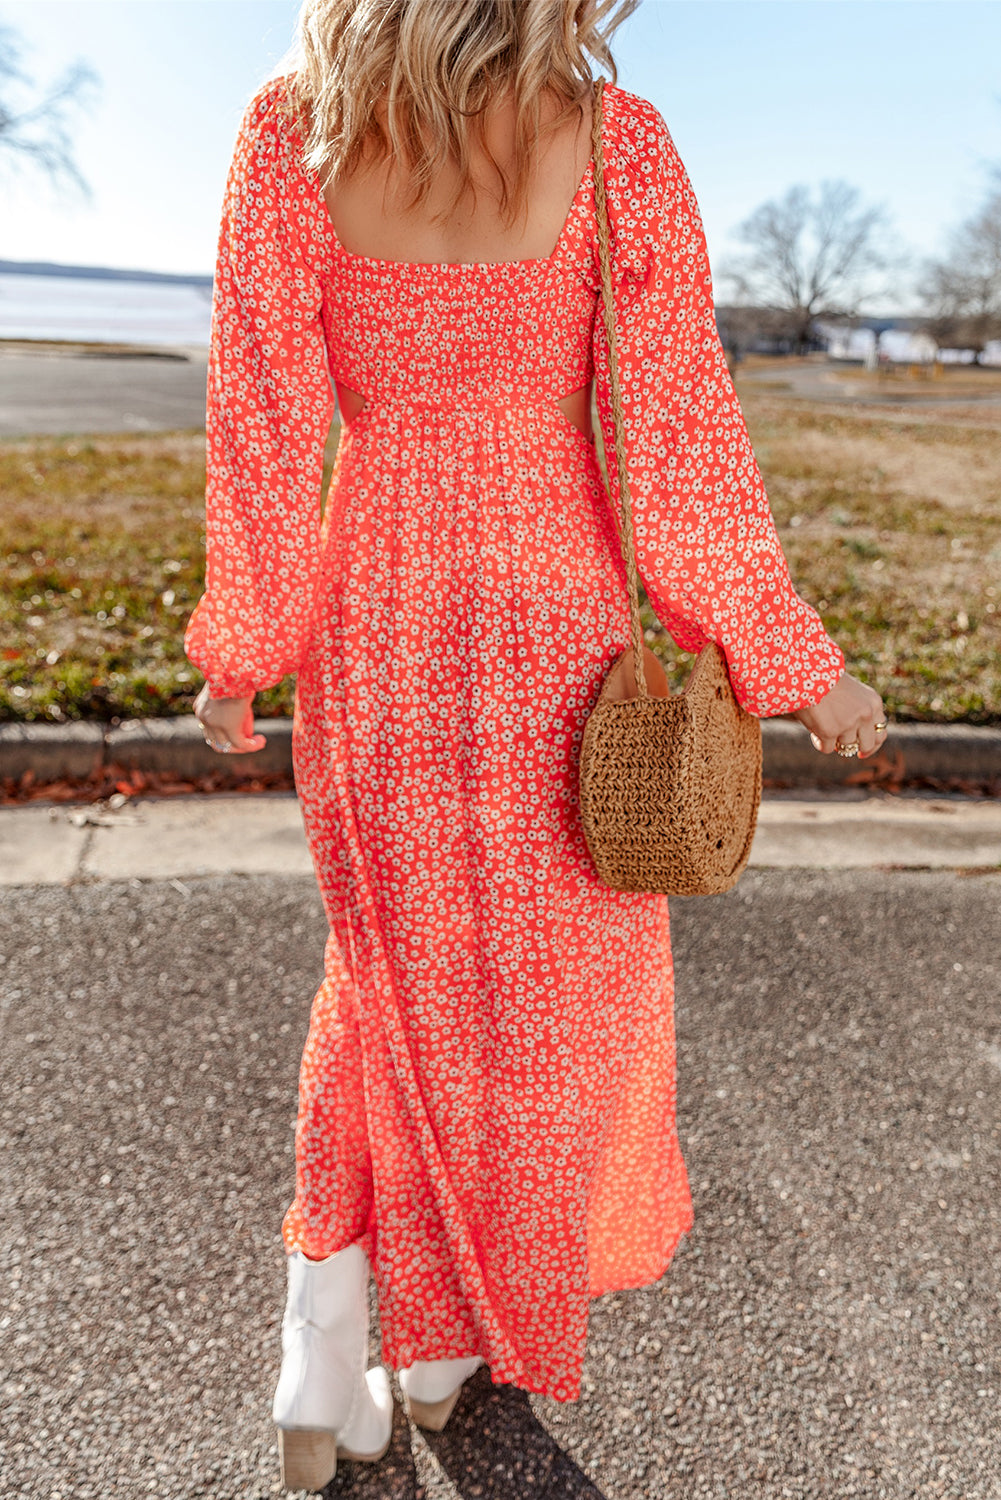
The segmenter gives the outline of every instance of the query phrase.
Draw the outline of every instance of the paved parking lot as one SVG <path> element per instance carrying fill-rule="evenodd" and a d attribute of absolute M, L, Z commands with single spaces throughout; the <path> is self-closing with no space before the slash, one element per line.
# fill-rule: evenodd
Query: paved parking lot
<path fill-rule="evenodd" d="M 399 1411 L 393 1450 L 379 1467 L 344 1464 L 330 1494 L 396 1500 L 610 1499 L 945 1496 L 973 1500 L 1001 1497 L 999 1273 L 1001 1225 L 1001 878 L 940 872 L 756 870 L 726 897 L 672 903 L 678 972 L 679 1125 L 695 1199 L 696 1224 L 660 1284 L 595 1301 L 583 1400 L 564 1406 L 474 1378 L 441 1438 L 413 1433 Z M 324 919 L 311 876 L 266 873 L 7 887 L 0 909 L 3 1038 L 0 1048 L 4 1416 L 0 1446 L 3 1496 L 66 1499 L 259 1500 L 279 1492 L 269 1413 L 285 1284 L 279 1221 L 291 1193 L 296 1067 L 322 962 Z"/>

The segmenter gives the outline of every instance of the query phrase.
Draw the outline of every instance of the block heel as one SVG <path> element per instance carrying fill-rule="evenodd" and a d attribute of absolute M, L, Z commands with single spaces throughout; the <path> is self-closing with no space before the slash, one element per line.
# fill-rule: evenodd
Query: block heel
<path fill-rule="evenodd" d="M 322 1491 L 336 1475 L 337 1461 L 337 1443 L 334 1433 L 314 1430 L 287 1430 L 278 1428 L 278 1445 L 282 1485 L 288 1490 Z"/>
<path fill-rule="evenodd" d="M 423 1401 L 408 1396 L 404 1397 L 404 1404 L 409 1416 L 416 1425 L 426 1430 L 439 1432 L 443 1430 L 457 1403 L 462 1389 L 461 1384 L 455 1391 L 441 1400 L 433 1402 Z"/>
<path fill-rule="evenodd" d="M 418 1427 L 437 1432 L 443 1430 L 460 1396 L 464 1383 L 483 1363 L 483 1359 L 478 1356 L 418 1362 L 399 1371 L 399 1381 L 407 1414 Z"/>

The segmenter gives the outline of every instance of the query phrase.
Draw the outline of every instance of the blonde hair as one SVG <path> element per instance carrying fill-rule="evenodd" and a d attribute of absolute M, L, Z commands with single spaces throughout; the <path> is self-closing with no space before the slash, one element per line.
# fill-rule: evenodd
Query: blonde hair
<path fill-rule="evenodd" d="M 608 44 L 610 35 L 640 0 L 303 0 L 298 23 L 298 66 L 289 76 L 286 108 L 303 136 L 305 170 L 323 176 L 325 185 L 350 172 L 371 152 L 376 161 L 390 156 L 405 165 L 409 180 L 408 208 L 422 204 L 445 167 L 457 167 L 458 184 L 447 214 L 475 187 L 470 167 L 474 142 L 484 150 L 499 179 L 500 212 L 510 223 L 524 206 L 542 128 L 542 103 L 547 91 L 562 107 L 549 125 L 554 128 L 589 97 L 593 83 L 588 56 L 615 82 L 617 74 Z M 489 105 L 506 92 L 514 102 L 515 129 L 512 159 L 504 169 L 486 149 L 485 118 Z"/>

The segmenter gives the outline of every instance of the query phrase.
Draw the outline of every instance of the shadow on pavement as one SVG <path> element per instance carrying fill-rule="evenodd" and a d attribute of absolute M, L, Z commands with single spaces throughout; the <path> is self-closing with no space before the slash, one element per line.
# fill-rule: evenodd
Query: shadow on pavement
<path fill-rule="evenodd" d="M 377 1463 L 344 1462 L 338 1465 L 336 1477 L 323 1492 L 325 1500 L 403 1500 L 423 1500 L 424 1491 L 419 1484 L 411 1444 L 411 1430 L 398 1402 L 395 1407 L 392 1443 L 386 1455 Z"/>
<path fill-rule="evenodd" d="M 601 1492 L 558 1445 L 535 1416 L 526 1393 L 512 1386 L 495 1386 L 484 1368 L 469 1380 L 444 1432 L 420 1434 L 453 1488 L 465 1500 L 605 1500 Z M 419 1482 L 411 1443 L 416 1440 L 401 1411 L 397 1409 L 392 1446 L 378 1465 L 345 1464 L 325 1493 L 327 1500 L 421 1500 L 426 1492 Z"/>

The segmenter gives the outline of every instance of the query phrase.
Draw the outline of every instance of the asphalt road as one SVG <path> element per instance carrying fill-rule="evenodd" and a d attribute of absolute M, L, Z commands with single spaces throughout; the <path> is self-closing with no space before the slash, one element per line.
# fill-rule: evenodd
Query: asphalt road
<path fill-rule="evenodd" d="M 0 437 L 137 432 L 199 428 L 204 425 L 208 349 L 193 345 L 145 349 L 141 346 L 46 345 L 42 342 L 0 340 Z M 989 414 L 1001 404 L 1001 393 L 993 389 L 953 396 L 933 382 L 914 382 L 914 388 L 901 390 L 899 381 L 890 392 L 873 386 L 872 377 L 860 371 L 856 379 L 846 378 L 844 370 L 821 362 L 807 361 L 738 369 L 738 392 L 749 386 L 773 387 L 800 399 L 858 407 L 913 408 L 923 419 L 936 410 L 985 408 Z"/>
<path fill-rule="evenodd" d="M 983 407 L 991 416 L 1001 404 L 1001 393 L 987 373 L 983 390 L 967 386 L 958 395 L 947 377 L 939 381 L 923 376 L 918 379 L 909 378 L 904 369 L 886 382 L 857 366 L 829 363 L 823 359 L 807 358 L 801 361 L 777 361 L 775 365 L 759 364 L 753 367 L 739 366 L 737 373 L 738 393 L 748 387 L 768 388 L 802 400 L 866 408 L 903 409 L 912 408 L 925 421 L 936 412 L 975 411 Z"/>
<path fill-rule="evenodd" d="M 1001 877 L 932 872 L 752 870 L 727 897 L 672 904 L 678 974 L 679 1125 L 695 1199 L 696 1225 L 660 1284 L 595 1301 L 583 1400 L 563 1406 L 474 1378 L 441 1438 L 413 1434 L 399 1411 L 393 1450 L 379 1467 L 344 1464 L 330 1494 L 377 1500 L 598 1500 L 815 1497 L 1001 1497 L 999 1290 L 1001 1286 Z M 285 1285 L 278 1223 L 291 1193 L 296 1073 L 311 997 L 322 972 L 323 917 L 312 878 L 270 875 L 7 888 L 0 907 L 2 1260 L 7 1296 L 0 1323 L 3 1405 L 0 1494 L 6 1497 L 259 1500 L 279 1492 L 270 1408 Z"/>
<path fill-rule="evenodd" d="M 139 347 L 48 346 L 11 341 L 0 342 L 0 437 L 141 432 L 197 428 L 204 425 L 208 350 L 193 346 L 144 350 Z"/>

